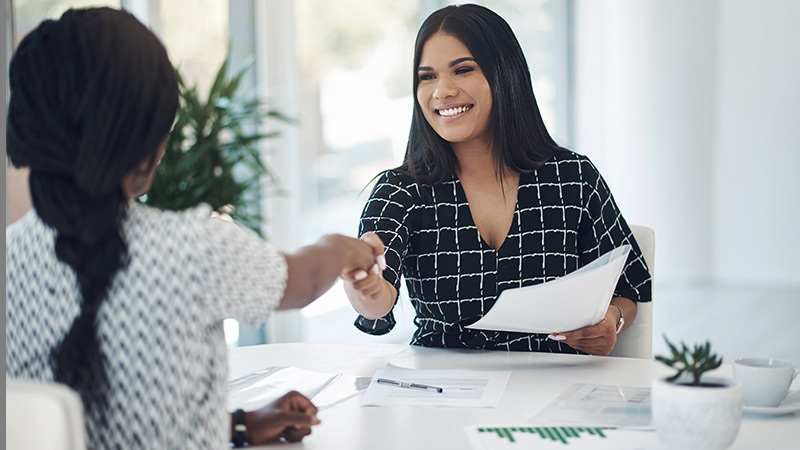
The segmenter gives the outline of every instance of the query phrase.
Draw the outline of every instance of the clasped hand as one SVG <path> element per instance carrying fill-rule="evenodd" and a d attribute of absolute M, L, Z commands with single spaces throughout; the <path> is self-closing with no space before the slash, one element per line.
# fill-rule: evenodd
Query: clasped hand
<path fill-rule="evenodd" d="M 248 429 L 248 439 L 251 445 L 263 444 L 283 438 L 290 442 L 299 442 L 307 435 L 311 433 L 311 427 L 321 422 L 316 416 L 317 408 L 308 398 L 296 391 L 291 391 L 268 405 L 258 410 L 247 413 Z"/>

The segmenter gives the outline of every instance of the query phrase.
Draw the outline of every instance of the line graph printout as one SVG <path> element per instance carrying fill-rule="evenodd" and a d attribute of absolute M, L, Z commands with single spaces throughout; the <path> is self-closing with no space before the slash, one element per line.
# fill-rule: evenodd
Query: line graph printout
<path fill-rule="evenodd" d="M 651 431 L 631 430 L 597 427 L 541 426 L 520 425 L 516 426 L 468 426 L 464 428 L 472 445 L 475 450 L 518 450 L 534 448 L 540 450 L 556 449 L 577 450 L 583 449 L 590 450 L 612 449 L 621 450 L 658 450 L 667 448 L 658 438 L 656 433 Z"/>
<path fill-rule="evenodd" d="M 650 399 L 650 388 L 606 385 L 584 384 L 574 384 L 540 412 L 533 419 L 536 423 L 579 426 L 606 427 L 653 430 Z"/>

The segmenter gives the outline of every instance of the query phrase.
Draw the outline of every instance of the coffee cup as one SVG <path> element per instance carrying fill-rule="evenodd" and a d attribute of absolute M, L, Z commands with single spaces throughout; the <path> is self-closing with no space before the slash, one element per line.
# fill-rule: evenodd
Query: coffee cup
<path fill-rule="evenodd" d="M 733 371 L 734 379 L 742 384 L 743 388 L 744 402 L 745 406 L 766 407 L 777 407 L 787 395 L 791 384 L 800 371 L 795 369 L 795 365 L 791 362 L 779 359 L 765 358 L 738 358 L 733 363 Z"/>

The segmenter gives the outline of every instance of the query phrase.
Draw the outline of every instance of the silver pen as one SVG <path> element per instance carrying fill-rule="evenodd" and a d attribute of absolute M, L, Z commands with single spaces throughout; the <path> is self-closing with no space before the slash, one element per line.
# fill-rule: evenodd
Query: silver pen
<path fill-rule="evenodd" d="M 444 388 L 433 386 L 410 382 L 406 382 L 383 378 L 379 378 L 375 381 L 379 384 L 383 384 L 397 387 L 413 389 L 435 391 L 433 392 L 442 393 Z"/>

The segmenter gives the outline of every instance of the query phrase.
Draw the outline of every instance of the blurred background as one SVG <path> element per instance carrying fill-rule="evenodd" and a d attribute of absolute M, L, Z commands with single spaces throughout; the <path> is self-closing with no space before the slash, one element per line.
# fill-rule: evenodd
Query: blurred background
<path fill-rule="evenodd" d="M 601 170 L 628 222 L 653 227 L 656 235 L 654 307 L 654 352 L 666 352 L 662 336 L 689 344 L 710 340 L 728 363 L 740 356 L 782 357 L 800 363 L 800 105 L 800 30 L 795 23 L 800 14 L 800 2 L 789 0 L 479 0 L 508 21 L 526 53 L 537 98 L 551 135 L 562 145 L 590 157 Z M 69 7 L 107 5 L 129 9 L 162 38 L 175 65 L 191 83 L 207 90 L 230 48 L 232 71 L 254 57 L 255 65 L 245 78 L 245 89 L 298 122 L 275 125 L 282 134 L 263 143 L 262 154 L 279 178 L 281 193 L 264 191 L 259 203 L 267 218 L 263 228 L 271 244 L 290 251 L 332 231 L 354 236 L 373 175 L 402 161 L 412 110 L 412 62 L 414 37 L 421 22 L 433 11 L 452 2 L 437 0 L 137 0 L 108 1 L 6 0 L 6 65 L 17 42 L 44 18 L 56 18 Z M 413 328 L 413 309 L 404 297 L 397 306 L 398 326 L 384 337 L 367 336 L 352 327 L 355 316 L 339 284 L 303 311 L 278 313 L 264 327 L 250 328 L 226 320 L 226 334 L 230 346 L 289 341 L 408 342 Z M 18 219 L 30 206 L 24 171 L 7 168 L 6 225 Z"/>

